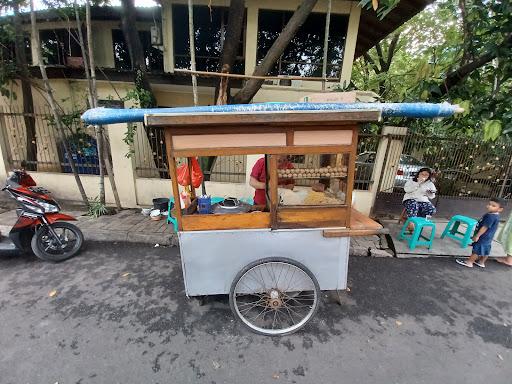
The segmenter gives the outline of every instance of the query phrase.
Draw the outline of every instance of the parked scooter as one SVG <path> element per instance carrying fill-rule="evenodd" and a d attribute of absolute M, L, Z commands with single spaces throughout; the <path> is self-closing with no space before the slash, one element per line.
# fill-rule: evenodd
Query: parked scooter
<path fill-rule="evenodd" d="M 61 208 L 57 202 L 50 196 L 50 192 L 40 187 L 36 187 L 35 180 L 23 169 L 14 171 L 6 181 L 6 185 L 2 190 L 6 191 L 17 202 L 20 207 L 16 209 L 18 219 L 9 233 L 9 238 L 3 237 L 0 241 L 0 252 L 27 252 L 32 250 L 35 255 L 43 260 L 57 262 L 71 258 L 79 252 L 83 243 L 83 234 L 78 227 L 65 221 L 77 221 L 74 217 L 60 213 Z"/>

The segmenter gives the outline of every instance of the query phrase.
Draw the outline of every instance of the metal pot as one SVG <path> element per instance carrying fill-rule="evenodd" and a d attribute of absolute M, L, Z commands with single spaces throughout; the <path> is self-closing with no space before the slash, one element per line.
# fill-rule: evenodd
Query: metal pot
<path fill-rule="evenodd" d="M 232 197 L 228 197 L 222 201 L 213 205 L 212 206 L 212 213 L 217 214 L 243 213 L 250 212 L 251 205 L 240 201 L 236 198 Z"/>

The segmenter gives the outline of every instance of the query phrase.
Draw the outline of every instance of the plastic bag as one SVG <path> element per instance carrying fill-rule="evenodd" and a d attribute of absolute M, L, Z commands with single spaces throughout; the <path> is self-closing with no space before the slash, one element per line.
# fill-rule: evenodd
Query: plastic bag
<path fill-rule="evenodd" d="M 190 163 L 192 168 L 192 186 L 197 189 L 201 184 L 203 180 L 203 174 L 199 164 L 197 158 L 194 157 L 190 159 Z M 177 180 L 180 185 L 184 186 L 188 186 L 191 184 L 190 175 L 188 164 L 184 163 L 177 168 Z"/>

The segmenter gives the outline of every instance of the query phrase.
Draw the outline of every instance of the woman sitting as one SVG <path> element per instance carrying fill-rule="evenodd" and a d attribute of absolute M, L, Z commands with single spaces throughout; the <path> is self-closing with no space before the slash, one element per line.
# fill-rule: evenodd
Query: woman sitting
<path fill-rule="evenodd" d="M 407 217 L 423 217 L 435 215 L 436 210 L 432 203 L 429 201 L 435 198 L 436 188 L 431 180 L 432 174 L 431 170 L 428 168 L 421 168 L 413 179 L 407 181 L 404 187 L 405 194 L 403 198 L 403 204 L 406 211 Z M 411 224 L 408 229 L 413 231 L 413 227 Z"/>

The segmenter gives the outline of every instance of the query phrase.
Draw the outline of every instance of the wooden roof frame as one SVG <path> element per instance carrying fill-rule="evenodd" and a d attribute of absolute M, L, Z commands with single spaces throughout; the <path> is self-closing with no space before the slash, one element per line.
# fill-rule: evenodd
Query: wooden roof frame
<path fill-rule="evenodd" d="M 176 158 L 183 157 L 231 155 L 238 154 L 269 154 L 269 197 L 268 204 L 269 212 L 247 213 L 228 215 L 187 215 L 179 209 L 175 210 L 179 231 L 186 231 L 272 228 L 273 229 L 296 228 L 333 228 L 324 233 L 324 237 L 339 237 L 377 233 L 382 227 L 368 218 L 369 222 L 360 220 L 361 214 L 355 213 L 351 207 L 357 146 L 358 129 L 359 123 L 377 121 L 381 120 L 381 110 L 291 111 L 277 111 L 174 113 L 150 114 L 145 116 L 145 124 L 150 127 L 161 127 L 165 129 L 165 142 L 172 187 L 174 196 L 180 195 L 177 179 Z M 305 206 L 278 207 L 277 154 L 316 154 L 348 154 L 348 169 L 346 181 L 345 202 L 338 206 Z M 230 146 L 232 141 L 228 137 L 223 147 L 216 147 L 219 143 L 211 140 L 225 135 L 234 138 L 242 136 L 241 146 Z M 253 135 L 258 135 L 266 137 L 278 136 L 278 142 L 266 142 L 255 146 Z M 202 140 L 193 136 L 207 135 Z M 192 188 L 192 199 L 196 192 Z M 356 228 L 360 221 L 365 223 Z"/>
<path fill-rule="evenodd" d="M 291 125 L 312 126 L 308 129 L 315 130 L 315 125 L 320 125 L 319 129 L 325 129 L 326 124 L 339 126 L 365 122 L 376 122 L 381 120 L 381 111 L 377 109 L 373 110 L 355 110 L 331 110 L 303 111 L 268 111 L 240 112 L 215 112 L 183 113 L 173 113 L 151 114 L 145 115 L 145 125 L 153 127 L 167 127 L 171 130 L 176 127 L 189 128 L 191 132 L 184 132 L 180 134 L 205 134 L 210 133 L 203 128 L 216 127 L 237 126 L 236 131 L 240 133 L 252 133 L 254 125 L 264 126 L 275 125 Z M 197 128 L 202 128 L 198 132 Z"/>

